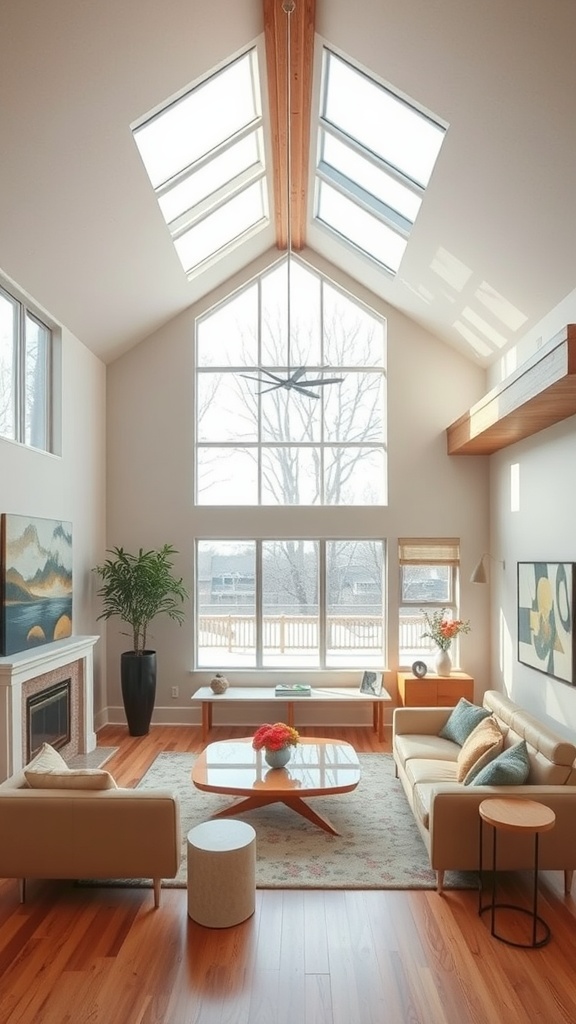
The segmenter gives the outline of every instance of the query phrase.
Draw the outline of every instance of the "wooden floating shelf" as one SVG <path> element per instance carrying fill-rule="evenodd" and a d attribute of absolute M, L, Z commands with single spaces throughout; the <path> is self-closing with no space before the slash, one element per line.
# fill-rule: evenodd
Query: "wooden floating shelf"
<path fill-rule="evenodd" d="M 449 455 L 488 455 L 540 431 L 576 413 L 576 325 L 569 324 L 500 386 L 494 389 L 462 416 L 447 428 L 447 449 Z"/>

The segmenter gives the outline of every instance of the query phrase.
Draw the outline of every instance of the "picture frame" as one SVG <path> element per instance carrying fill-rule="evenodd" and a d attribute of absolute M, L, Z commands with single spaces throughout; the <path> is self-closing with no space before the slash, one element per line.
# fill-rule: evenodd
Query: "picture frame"
<path fill-rule="evenodd" d="M 379 696 L 382 691 L 382 673 L 369 670 L 368 671 L 364 671 L 360 686 L 360 692 L 372 696 Z"/>
<path fill-rule="evenodd" d="M 575 601 L 576 564 L 569 562 L 517 562 L 518 661 L 569 685 L 575 685 L 574 619 Z"/>
<path fill-rule="evenodd" d="M 72 524 L 64 521 L 4 513 L 1 518 L 0 537 L 0 653 L 4 656 L 13 654 L 72 636 Z"/>

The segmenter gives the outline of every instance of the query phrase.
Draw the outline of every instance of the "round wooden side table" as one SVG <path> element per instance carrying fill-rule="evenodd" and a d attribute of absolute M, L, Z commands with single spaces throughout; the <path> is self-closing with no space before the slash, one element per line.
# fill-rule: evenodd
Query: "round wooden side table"
<path fill-rule="evenodd" d="M 549 925 L 537 914 L 538 884 L 538 859 L 539 833 L 551 830 L 555 824 L 555 813 L 550 808 L 534 800 L 510 797 L 486 798 L 479 806 L 480 823 L 479 832 L 479 891 L 478 914 L 483 914 L 486 910 L 491 910 L 491 935 L 507 944 L 523 948 L 540 948 L 548 942 L 551 935 Z M 531 909 L 513 904 L 498 903 L 496 898 L 497 840 L 498 831 L 509 831 L 534 836 L 533 871 L 533 890 L 532 905 Z M 532 922 L 532 937 L 530 942 L 518 942 L 497 933 L 495 925 L 497 909 L 507 909 L 530 915 Z M 483 906 L 482 902 L 483 882 L 483 822 L 492 827 L 493 832 L 492 855 L 492 884 L 491 901 Z"/>

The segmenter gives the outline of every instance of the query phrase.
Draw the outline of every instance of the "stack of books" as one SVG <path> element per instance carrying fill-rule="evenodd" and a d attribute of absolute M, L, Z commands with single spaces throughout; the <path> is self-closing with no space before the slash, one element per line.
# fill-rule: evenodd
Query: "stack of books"
<path fill-rule="evenodd" d="M 308 684 L 278 684 L 275 688 L 275 696 L 280 697 L 302 697 L 311 695 L 311 686 Z"/>

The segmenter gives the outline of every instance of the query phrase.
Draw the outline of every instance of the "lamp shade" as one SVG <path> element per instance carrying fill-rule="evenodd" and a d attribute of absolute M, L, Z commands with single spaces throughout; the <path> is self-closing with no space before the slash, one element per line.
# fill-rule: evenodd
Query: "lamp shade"
<path fill-rule="evenodd" d="M 485 555 L 483 554 L 473 571 L 469 581 L 473 583 L 487 584 L 487 575 L 484 561 Z"/>

